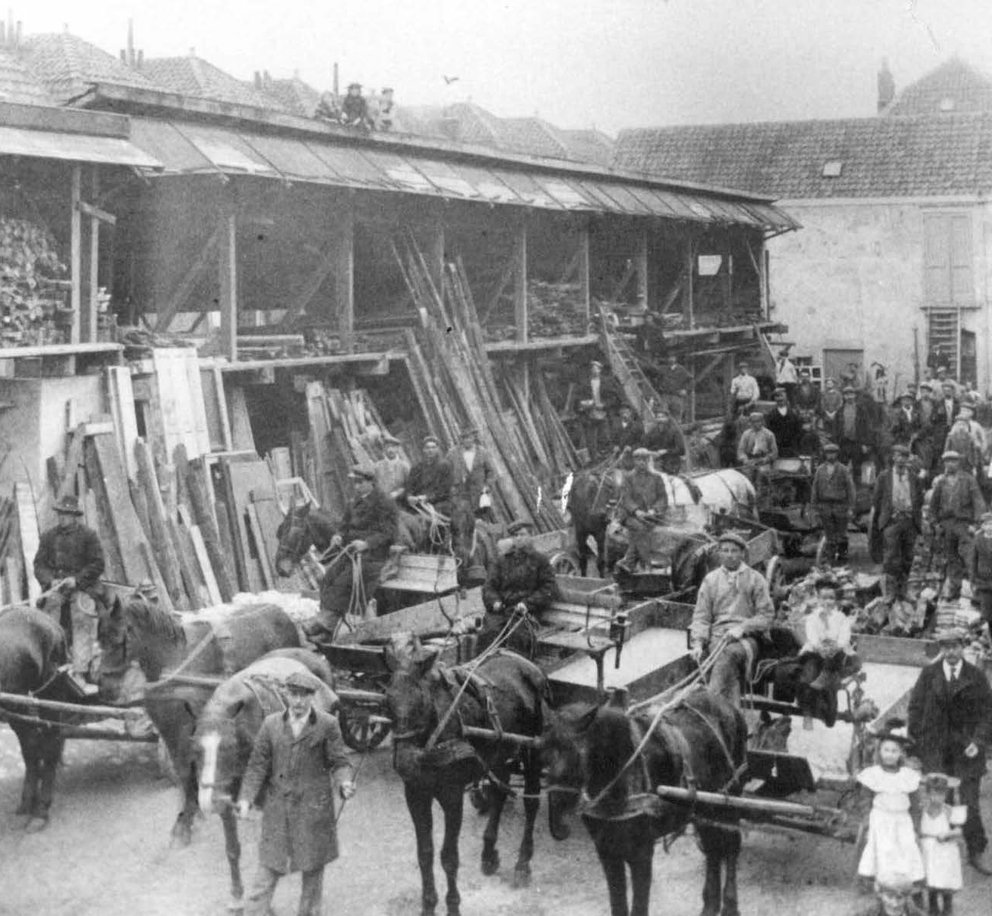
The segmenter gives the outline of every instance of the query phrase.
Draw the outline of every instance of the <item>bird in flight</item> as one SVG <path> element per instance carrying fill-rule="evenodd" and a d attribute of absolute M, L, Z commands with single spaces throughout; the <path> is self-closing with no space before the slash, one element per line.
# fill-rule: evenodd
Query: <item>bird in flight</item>
<path fill-rule="evenodd" d="M 449 85 L 457 81 L 461 78 L 457 76 L 451 76 L 443 75 L 443 78 L 446 84 Z"/>

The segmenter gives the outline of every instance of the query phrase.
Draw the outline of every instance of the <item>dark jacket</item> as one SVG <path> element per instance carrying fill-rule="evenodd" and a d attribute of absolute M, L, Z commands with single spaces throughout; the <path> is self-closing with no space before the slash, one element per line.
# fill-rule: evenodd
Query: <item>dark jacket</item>
<path fill-rule="evenodd" d="M 434 461 L 420 460 L 411 469 L 407 480 L 406 493 L 412 496 L 425 496 L 427 500 L 437 511 L 450 516 L 452 505 L 453 470 L 449 460 L 439 457 Z"/>
<path fill-rule="evenodd" d="M 105 567 L 104 553 L 97 534 L 91 529 L 81 524 L 65 531 L 57 526 L 48 530 L 41 536 L 33 564 L 35 576 L 43 589 L 48 589 L 52 582 L 70 576 L 76 579 L 78 588 L 84 591 L 90 591 L 96 587 Z"/>
<path fill-rule="evenodd" d="M 398 540 L 398 508 L 395 502 L 377 488 L 373 489 L 365 498 L 355 497 L 345 510 L 339 532 L 346 545 L 353 540 L 360 539 L 366 541 L 368 546 L 364 556 L 372 560 L 388 558 L 390 546 Z"/>
<path fill-rule="evenodd" d="M 665 480 L 661 475 L 649 470 L 642 472 L 635 469 L 624 476 L 620 497 L 620 509 L 621 521 L 626 522 L 638 509 L 658 514 L 664 512 L 668 504 L 667 490 Z"/>
<path fill-rule="evenodd" d="M 811 486 L 811 504 L 814 510 L 825 504 L 843 504 L 853 509 L 855 504 L 856 490 L 850 471 L 847 466 L 835 461 L 832 475 L 829 465 L 825 462 L 816 469 Z"/>
<path fill-rule="evenodd" d="M 683 433 L 673 421 L 670 420 L 664 423 L 658 423 L 647 435 L 645 441 L 646 447 L 653 451 L 664 451 L 670 455 L 684 456 L 685 452 L 685 441 Z"/>
<path fill-rule="evenodd" d="M 900 404 L 891 414 L 891 421 L 889 431 L 890 439 L 893 444 L 901 444 L 909 446 L 913 439 L 921 432 L 923 425 L 918 408 L 914 406 L 908 415 Z"/>
<path fill-rule="evenodd" d="M 517 603 L 523 602 L 530 613 L 536 614 L 549 608 L 557 593 L 556 581 L 553 570 L 547 557 L 528 544 L 521 548 L 512 548 L 495 561 L 483 589 L 482 596 L 487 611 L 492 612 L 495 602 L 502 601 L 503 609 L 501 613 L 509 613 Z"/>
<path fill-rule="evenodd" d="M 976 445 L 971 433 L 970 429 L 963 429 L 959 426 L 951 428 L 943 444 L 944 451 L 957 451 L 961 457 L 960 466 L 962 470 L 972 474 L 982 466 L 982 457 L 979 449 Z"/>
<path fill-rule="evenodd" d="M 863 407 L 855 402 L 856 409 L 854 427 L 854 440 L 844 436 L 844 411 L 846 405 L 842 405 L 832 418 L 823 414 L 823 429 L 831 440 L 839 444 L 846 439 L 862 445 L 871 445 L 875 440 L 875 435 L 871 429 L 870 417 Z"/>
<path fill-rule="evenodd" d="M 968 564 L 969 580 L 973 590 L 978 589 L 985 591 L 992 590 L 992 537 L 986 536 L 980 529 L 973 541 L 972 550 Z"/>
<path fill-rule="evenodd" d="M 908 732 L 914 743 L 912 753 L 921 759 L 924 773 L 939 772 L 957 776 L 979 775 L 985 771 L 986 749 L 992 733 L 992 689 L 983 671 L 967 662 L 963 662 L 960 674 L 952 690 L 945 677 L 942 660 L 938 660 L 923 668 L 911 693 L 908 716 Z M 974 758 L 965 757 L 964 750 L 973 741 L 980 751 Z"/>
<path fill-rule="evenodd" d="M 820 390 L 810 383 L 799 383 L 797 386 L 793 395 L 793 405 L 796 410 L 806 413 L 814 413 L 819 409 L 820 403 Z"/>
<path fill-rule="evenodd" d="M 294 738 L 285 712 L 268 715 L 257 734 L 239 795 L 254 803 L 264 788 L 265 798 L 258 862 L 280 873 L 316 870 L 338 857 L 332 773 L 352 775 L 339 724 L 334 716 L 314 709 L 298 738 Z"/>
<path fill-rule="evenodd" d="M 873 513 L 873 524 L 878 530 L 882 530 L 892 521 L 892 483 L 895 469 L 889 468 L 880 474 L 876 481 L 872 499 Z M 924 493 L 924 488 L 917 474 L 910 467 L 906 467 L 905 471 L 909 480 L 910 498 L 914 523 L 918 531 L 922 526 L 921 518 Z"/>
<path fill-rule="evenodd" d="M 636 418 L 632 418 L 630 422 L 625 426 L 618 419 L 612 432 L 613 446 L 621 450 L 628 448 L 632 450 L 644 445 L 645 431 L 643 423 Z"/>
<path fill-rule="evenodd" d="M 800 445 L 803 435 L 803 422 L 797 411 L 792 408 L 788 408 L 784 417 L 775 406 L 765 416 L 765 425 L 775 436 L 780 457 L 794 457 L 800 454 Z"/>
<path fill-rule="evenodd" d="M 944 474 L 938 476 L 934 484 L 930 502 L 930 512 L 933 519 L 938 522 L 947 520 L 966 521 L 970 523 L 978 523 L 981 515 L 985 510 L 985 503 L 974 476 L 963 471 L 957 471 L 957 485 L 952 492 L 949 478 Z"/>
<path fill-rule="evenodd" d="M 491 458 L 487 450 L 478 444 L 475 448 L 475 456 L 471 472 L 466 465 L 461 446 L 457 445 L 447 454 L 447 461 L 451 464 L 453 475 L 453 498 L 466 505 L 474 513 L 479 507 L 479 501 L 484 488 L 492 488 L 495 478 L 495 469 Z"/>

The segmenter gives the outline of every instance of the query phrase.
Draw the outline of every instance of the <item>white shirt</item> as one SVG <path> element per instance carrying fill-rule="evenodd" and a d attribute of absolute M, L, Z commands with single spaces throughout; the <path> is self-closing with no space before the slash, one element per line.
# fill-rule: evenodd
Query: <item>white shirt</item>
<path fill-rule="evenodd" d="M 776 381 L 780 384 L 796 384 L 798 381 L 798 372 L 793 362 L 787 358 L 782 357 L 778 359 Z"/>
<path fill-rule="evenodd" d="M 754 401 L 758 400 L 760 393 L 758 384 L 755 378 L 750 375 L 746 374 L 744 375 L 738 375 L 733 378 L 730 389 L 731 394 L 735 399 L 745 401 Z"/>
<path fill-rule="evenodd" d="M 294 737 L 298 739 L 309 718 L 309 710 L 306 714 L 300 717 L 294 717 L 291 713 L 289 717 L 289 725 Z"/>
<path fill-rule="evenodd" d="M 962 671 L 962 662 L 958 662 L 953 668 L 946 659 L 942 662 L 945 679 L 949 682 L 960 678 Z"/>
<path fill-rule="evenodd" d="M 598 407 L 602 407 L 601 392 L 601 377 L 596 376 L 590 379 L 590 384 L 594 405 Z"/>
<path fill-rule="evenodd" d="M 462 454 L 465 465 L 468 472 L 472 471 L 474 464 L 474 460 L 476 453 L 474 446 L 472 449 L 463 450 Z"/>
<path fill-rule="evenodd" d="M 850 620 L 839 608 L 835 607 L 824 615 L 823 609 L 816 609 L 807 616 L 805 623 L 805 630 L 806 642 L 802 651 L 816 652 L 825 639 L 830 639 L 836 643 L 839 650 L 849 650 L 851 646 L 851 625 Z"/>

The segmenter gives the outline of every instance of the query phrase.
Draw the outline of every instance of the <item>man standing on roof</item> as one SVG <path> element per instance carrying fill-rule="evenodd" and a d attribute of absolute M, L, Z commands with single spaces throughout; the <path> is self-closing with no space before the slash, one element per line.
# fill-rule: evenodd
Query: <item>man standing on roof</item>
<path fill-rule="evenodd" d="M 719 537 L 721 566 L 707 574 L 699 589 L 690 629 L 691 657 L 699 664 L 706 653 L 717 653 L 709 679 L 709 689 L 739 706 L 742 686 L 745 676 L 759 656 L 761 635 L 771 627 L 774 609 L 767 582 L 762 574 L 743 563 L 747 544 L 741 536 L 729 531 Z"/>
<path fill-rule="evenodd" d="M 104 553 L 97 534 L 80 521 L 83 513 L 75 496 L 65 495 L 56 503 L 57 524 L 43 533 L 33 563 L 35 577 L 47 593 L 39 604 L 69 635 L 72 648 L 71 677 L 84 695 L 98 694 L 99 663 L 100 653 L 98 637 L 99 614 L 104 605 L 102 589 L 99 580 L 105 569 Z"/>

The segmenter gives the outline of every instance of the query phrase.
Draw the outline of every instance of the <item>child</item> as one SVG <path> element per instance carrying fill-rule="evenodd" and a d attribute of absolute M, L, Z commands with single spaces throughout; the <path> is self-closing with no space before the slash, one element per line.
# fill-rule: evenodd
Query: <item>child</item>
<path fill-rule="evenodd" d="M 858 911 L 858 916 L 925 916 L 924 911 L 917 906 L 912 899 L 912 895 L 914 888 L 913 882 L 902 875 L 881 875 L 876 879 L 875 886 L 876 899 L 871 905 Z"/>
<path fill-rule="evenodd" d="M 920 835 L 929 899 L 930 914 L 951 914 L 953 910 L 952 898 L 954 892 L 963 886 L 962 869 L 959 842 L 963 835 L 962 829 L 951 824 L 951 806 L 947 804 L 948 791 L 959 787 L 960 779 L 935 772 L 924 777 L 925 801 L 920 820 Z M 942 910 L 939 904 L 942 899 Z"/>
<path fill-rule="evenodd" d="M 909 742 L 903 720 L 894 718 L 888 720 L 882 733 L 878 735 L 877 764 L 867 767 L 857 775 L 857 781 L 874 793 L 865 848 L 858 866 L 858 875 L 869 878 L 888 873 L 901 873 L 913 882 L 920 881 L 926 876 L 910 813 L 910 795 L 920 787 L 920 773 L 904 765 L 905 750 Z"/>

